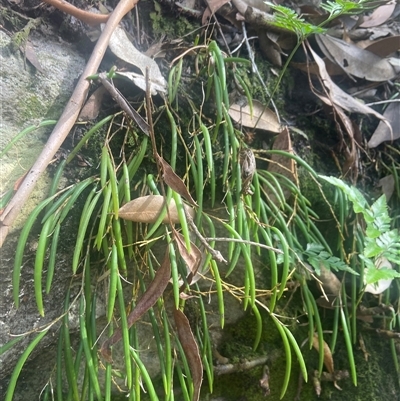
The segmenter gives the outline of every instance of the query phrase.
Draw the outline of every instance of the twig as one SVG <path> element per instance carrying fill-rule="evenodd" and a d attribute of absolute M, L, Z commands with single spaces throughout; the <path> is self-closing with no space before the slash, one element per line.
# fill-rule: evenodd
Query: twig
<path fill-rule="evenodd" d="M 95 26 L 102 23 L 106 23 L 110 15 L 101 14 L 97 14 L 90 12 L 85 11 L 78 8 L 72 5 L 65 1 L 59 0 L 42 0 L 46 3 L 86 23 L 91 26 Z"/>
<path fill-rule="evenodd" d="M 235 7 L 244 18 L 246 22 L 253 26 L 258 27 L 267 28 L 272 31 L 277 32 L 289 33 L 293 35 L 293 32 L 286 28 L 278 26 L 274 24 L 275 20 L 274 16 L 257 8 L 249 6 L 244 0 L 232 0 L 232 2 Z"/>
<path fill-rule="evenodd" d="M 82 106 L 87 96 L 90 83 L 86 79 L 86 77 L 95 74 L 106 50 L 110 38 L 115 28 L 126 13 L 132 9 L 137 4 L 138 0 L 121 0 L 110 16 L 107 23 L 77 84 L 68 104 L 51 134 L 44 148 L 19 188 L 9 203 L 0 217 L 0 246 L 1 248 L 10 228 L 33 190 L 37 181 L 48 165 L 72 128 L 76 121 Z"/>
<path fill-rule="evenodd" d="M 283 251 L 279 249 L 275 248 L 259 243 L 242 239 L 228 238 L 220 237 L 222 238 L 204 238 L 205 241 L 210 242 L 214 241 L 217 242 L 234 242 L 257 246 L 263 248 L 274 251 L 275 252 L 279 254 L 283 254 Z"/>
<path fill-rule="evenodd" d="M 212 256 L 214 260 L 227 264 L 228 262 L 224 258 L 221 253 L 220 251 L 214 249 L 209 245 L 207 241 L 202 235 L 199 231 L 195 223 L 194 222 L 192 217 L 186 208 L 183 208 L 185 212 L 187 222 L 188 222 L 191 228 L 199 240 L 204 246 Z"/>
<path fill-rule="evenodd" d="M 130 106 L 130 105 L 124 97 L 119 91 L 107 78 L 107 73 L 101 73 L 97 76 L 105 88 L 110 94 L 112 97 L 126 114 L 133 120 L 134 120 L 141 130 L 149 137 L 149 125 L 134 108 Z"/>
<path fill-rule="evenodd" d="M 263 365 L 268 361 L 268 357 L 266 356 L 261 356 L 259 357 L 254 359 L 239 363 L 235 364 L 230 364 L 218 365 L 214 366 L 214 372 L 217 376 L 225 374 L 230 374 L 236 372 L 240 372 L 242 371 L 251 369 L 258 366 Z"/>

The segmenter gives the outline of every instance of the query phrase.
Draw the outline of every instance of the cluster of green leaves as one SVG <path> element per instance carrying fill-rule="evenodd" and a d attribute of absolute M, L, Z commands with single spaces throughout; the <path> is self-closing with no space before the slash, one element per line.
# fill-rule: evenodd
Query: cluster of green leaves
<path fill-rule="evenodd" d="M 275 11 L 273 24 L 278 27 L 286 29 L 294 32 L 301 41 L 312 34 L 319 34 L 325 32 L 325 29 L 307 22 L 301 17 L 293 10 L 287 7 L 269 2 L 265 2 Z"/>
<path fill-rule="evenodd" d="M 321 244 L 314 244 L 308 244 L 304 254 L 307 258 L 307 260 L 313 267 L 318 275 L 322 274 L 321 273 L 321 265 L 329 270 L 340 271 L 346 271 L 352 274 L 359 275 L 359 274 L 341 259 L 327 252 Z"/>
<path fill-rule="evenodd" d="M 377 268 L 376 261 L 380 258 L 385 258 L 395 264 L 400 265 L 400 232 L 396 229 L 391 229 L 391 219 L 389 215 L 387 202 L 385 195 L 380 196 L 370 207 L 364 195 L 355 187 L 347 185 L 344 181 L 334 177 L 320 177 L 338 187 L 348 198 L 352 204 L 354 212 L 362 215 L 366 224 L 364 240 L 364 246 L 363 253 L 358 256 L 365 262 L 367 269 L 366 284 L 373 284 L 380 280 L 385 280 L 400 277 L 400 273 L 393 269 Z M 358 226 L 362 229 L 361 225 Z"/>
<path fill-rule="evenodd" d="M 326 24 L 344 14 L 357 14 L 376 7 L 376 3 L 374 4 L 373 0 L 362 0 L 358 1 L 342 0 L 336 0 L 321 3 L 321 8 L 328 12 L 329 14 L 324 22 L 317 26 L 310 23 L 300 16 L 293 10 L 287 7 L 269 2 L 264 2 L 267 4 L 275 11 L 273 24 L 278 27 L 295 32 L 300 41 L 306 39 L 309 35 L 316 34 L 323 34 L 326 30 L 322 27 Z"/>
<path fill-rule="evenodd" d="M 340 16 L 344 14 L 357 14 L 372 9 L 376 8 L 376 2 L 373 0 L 362 0 L 356 1 L 342 0 L 338 0 L 332 1 L 328 0 L 328 1 L 321 3 L 321 7 L 325 10 L 330 13 L 328 20 L 329 21 Z"/>

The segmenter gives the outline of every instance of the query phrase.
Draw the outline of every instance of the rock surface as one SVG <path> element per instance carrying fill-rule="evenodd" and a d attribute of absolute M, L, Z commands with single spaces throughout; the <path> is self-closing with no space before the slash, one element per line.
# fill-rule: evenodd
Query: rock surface
<path fill-rule="evenodd" d="M 30 36 L 31 44 L 42 67 L 43 73 L 39 72 L 25 60 L 19 50 L 13 52 L 10 37 L 0 30 L 0 66 L 1 70 L 0 91 L 1 102 L 0 153 L 14 137 L 26 127 L 45 120 L 58 119 L 73 90 L 75 81 L 83 71 L 85 61 L 77 49 L 53 36 L 43 36 L 37 33 Z M 18 233 L 14 232 L 9 235 L 1 251 L 0 274 L 2 278 L 0 285 L 0 347 L 18 335 L 36 330 L 60 316 L 65 295 L 65 289 L 69 282 L 70 269 L 61 263 L 57 267 L 57 274 L 50 294 L 45 301 L 45 317 L 41 318 L 37 312 L 33 288 L 33 272 L 34 258 L 28 255 L 24 260 L 21 276 L 20 306 L 18 310 L 14 307 L 11 280 Z M 22 176 L 29 169 L 43 147 L 50 128 L 36 130 L 20 140 L 0 159 L 0 190 L 1 194 L 12 188 L 16 180 Z M 35 334 L 27 336 L 0 357 L 0 394 L 5 394 L 6 384 L 5 377 L 11 373 L 23 351 L 32 339 Z M 20 228 L 30 211 L 46 194 L 50 178 L 44 174 L 19 219 Z M 36 353 L 40 353 L 50 342 L 48 338 L 39 344 Z M 15 400 L 28 398 L 15 396 Z M 36 385 L 41 386 L 35 377 Z M 32 242 L 31 247 L 36 247 Z"/>

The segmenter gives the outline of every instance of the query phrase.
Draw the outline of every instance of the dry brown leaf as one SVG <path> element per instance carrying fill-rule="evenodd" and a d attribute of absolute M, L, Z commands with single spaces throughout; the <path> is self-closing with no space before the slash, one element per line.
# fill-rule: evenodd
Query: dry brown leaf
<path fill-rule="evenodd" d="M 379 119 L 385 121 L 387 121 L 383 116 L 371 108 L 358 101 L 338 87 L 331 79 L 328 73 L 327 73 L 325 65 L 322 59 L 312 50 L 311 46 L 308 46 L 310 51 L 313 55 L 314 59 L 318 66 L 321 79 L 329 95 L 331 102 L 344 109 L 349 112 L 359 113 L 364 114 L 369 114 L 373 115 Z"/>
<path fill-rule="evenodd" d="M 281 48 L 278 43 L 279 35 L 273 32 L 259 33 L 259 44 L 261 49 L 263 53 L 267 58 L 274 66 L 281 67 L 282 65 L 282 59 L 281 54 L 283 53 Z"/>
<path fill-rule="evenodd" d="M 162 295 L 167 285 L 168 285 L 171 274 L 171 269 L 169 255 L 168 251 L 166 251 L 164 259 L 160 267 L 157 271 L 153 279 L 142 296 L 138 301 L 133 311 L 127 316 L 128 329 L 145 314 L 157 301 Z M 114 344 L 122 339 L 122 330 L 120 327 L 111 337 L 102 344 L 100 352 L 108 362 L 112 362 L 111 353 L 111 348 Z"/>
<path fill-rule="evenodd" d="M 39 72 L 44 73 L 44 71 L 37 57 L 36 53 L 32 44 L 29 40 L 27 40 L 25 46 L 25 48 L 22 48 L 23 53 L 24 53 L 26 58 Z"/>
<path fill-rule="evenodd" d="M 316 40 L 326 57 L 337 63 L 347 74 L 360 78 L 375 82 L 382 82 L 393 79 L 397 74 L 391 64 L 387 60 L 382 58 L 371 52 L 336 38 L 326 35 L 317 35 Z"/>
<path fill-rule="evenodd" d="M 81 121 L 86 121 L 93 120 L 97 118 L 99 114 L 102 102 L 104 96 L 107 91 L 105 87 L 102 85 L 97 88 L 87 100 L 79 115 L 78 120 Z"/>
<path fill-rule="evenodd" d="M 178 309 L 174 311 L 174 318 L 178 334 L 178 337 L 184 351 L 191 372 L 193 384 L 193 394 L 192 401 L 199 401 L 200 391 L 203 378 L 203 366 L 202 364 L 198 346 L 195 340 L 188 320 L 184 313 Z"/>
<path fill-rule="evenodd" d="M 381 121 L 372 136 L 368 143 L 368 148 L 375 148 L 383 142 L 388 141 L 392 141 L 400 138 L 400 102 L 393 102 L 388 106 L 383 115 L 391 124 L 392 132 L 389 128 L 388 125 Z"/>
<path fill-rule="evenodd" d="M 157 155 L 158 161 L 163 171 L 163 180 L 170 188 L 183 197 L 194 206 L 198 206 L 194 200 L 187 189 L 181 178 L 174 172 L 172 168 L 161 156 Z"/>
<path fill-rule="evenodd" d="M 190 243 L 191 250 L 189 252 L 186 247 L 184 237 L 174 229 L 173 230 L 174 238 L 180 255 L 186 264 L 187 266 L 190 277 L 189 276 L 188 283 L 191 284 L 192 282 L 192 278 L 194 278 L 200 266 L 202 259 L 202 254 L 198 248 L 194 243 Z"/>
<path fill-rule="evenodd" d="M 395 181 L 394 176 L 391 174 L 385 177 L 384 177 L 379 180 L 379 184 L 382 188 L 382 193 L 385 194 L 387 202 L 389 201 L 393 194 L 395 189 Z"/>
<path fill-rule="evenodd" d="M 141 116 L 130 104 L 125 98 L 122 94 L 113 84 L 107 77 L 107 73 L 103 72 L 98 75 L 98 78 L 106 89 L 121 108 L 139 127 L 145 135 L 149 135 L 150 131 L 149 124 Z"/>
<path fill-rule="evenodd" d="M 334 99 L 331 94 L 340 93 L 338 94 L 345 93 L 331 81 L 331 79 L 327 71 L 323 60 L 315 55 L 319 59 L 315 58 L 316 64 L 318 65 L 320 77 L 326 89 L 327 96 L 318 92 L 312 86 L 311 88 L 314 94 L 320 98 L 324 103 L 332 109 L 334 113 L 335 121 L 340 122 L 337 127 L 340 130 L 344 129 L 347 133 L 350 140 L 350 148 L 343 139 L 342 142 L 343 154 L 345 158 L 345 162 L 343 166 L 343 173 L 345 174 L 352 169 L 353 177 L 354 179 L 358 173 L 357 167 L 357 156 L 354 131 L 354 125 L 348 116 L 344 112 L 339 102 Z M 351 96 L 346 94 L 353 102 L 354 100 Z M 311 48 L 310 51 L 314 54 Z"/>
<path fill-rule="evenodd" d="M 365 47 L 365 49 L 381 57 L 386 57 L 395 52 L 399 50 L 400 44 L 400 35 L 395 36 L 390 36 L 374 41 Z"/>
<path fill-rule="evenodd" d="M 318 275 L 318 279 L 320 280 L 322 284 L 322 291 L 328 295 L 338 296 L 340 295 L 341 287 L 341 283 L 340 281 L 334 273 L 330 270 L 321 265 L 320 268 L 320 274 Z"/>
<path fill-rule="evenodd" d="M 324 364 L 326 368 L 329 373 L 333 373 L 334 371 L 334 363 L 332 354 L 330 349 L 328 345 L 324 340 L 323 342 L 324 363 Z M 313 347 L 318 351 L 316 352 L 320 352 L 319 347 L 319 343 L 318 336 L 315 332 L 313 338 Z"/>
<path fill-rule="evenodd" d="M 135 66 L 140 69 L 144 77 L 146 77 L 146 71 L 148 69 L 150 86 L 154 91 L 156 87 L 152 88 L 152 84 L 162 88 L 165 93 L 166 89 L 166 82 L 160 71 L 156 62 L 152 59 L 146 56 L 134 47 L 128 38 L 125 32 L 122 28 L 118 27 L 114 30 L 109 42 L 109 47 L 116 56 L 126 62 Z"/>
<path fill-rule="evenodd" d="M 213 14 L 220 8 L 225 4 L 229 2 L 231 0 L 206 0 L 206 2 L 210 11 L 211 11 L 211 14 Z"/>
<path fill-rule="evenodd" d="M 253 114 L 251 115 L 250 105 L 243 106 L 236 104 L 232 104 L 229 109 L 229 115 L 236 123 L 240 124 L 245 127 L 250 128 L 255 128 L 264 130 L 276 133 L 280 133 L 282 130 L 281 123 L 280 125 L 277 115 L 273 111 L 266 107 L 262 105 L 262 103 L 256 100 L 253 100 Z"/>
<path fill-rule="evenodd" d="M 130 80 L 131 81 L 138 87 L 144 91 L 146 91 L 146 81 L 145 77 L 139 74 L 132 72 L 117 72 L 116 75 L 118 76 L 122 76 Z M 162 86 L 155 82 L 150 82 L 150 91 L 152 95 L 156 95 L 158 93 L 164 93 L 167 91 L 166 90 L 165 86 Z"/>
<path fill-rule="evenodd" d="M 373 11 L 370 15 L 364 18 L 364 22 L 359 26 L 362 28 L 369 28 L 378 26 L 384 24 L 391 16 L 396 6 L 396 2 L 394 0 L 393 2 L 380 6 Z"/>
<path fill-rule="evenodd" d="M 147 196 L 139 197 L 127 203 L 119 209 L 119 217 L 126 220 L 144 223 L 154 223 L 157 219 L 164 207 L 164 197 L 160 195 L 149 195 Z M 169 206 L 169 217 L 167 213 L 161 222 L 165 224 L 169 223 L 169 218 L 170 218 L 172 224 L 180 224 L 177 208 L 174 200 L 171 198 Z M 191 207 L 184 205 L 188 213 L 194 218 L 194 211 Z"/>

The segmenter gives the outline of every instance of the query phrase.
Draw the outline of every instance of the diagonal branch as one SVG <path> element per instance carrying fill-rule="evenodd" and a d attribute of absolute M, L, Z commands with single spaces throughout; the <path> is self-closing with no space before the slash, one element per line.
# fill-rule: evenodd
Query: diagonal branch
<path fill-rule="evenodd" d="M 48 4 L 68 14 L 73 16 L 78 19 L 92 26 L 98 25 L 102 23 L 106 23 L 110 15 L 101 14 L 97 14 L 79 9 L 66 1 L 60 0 L 43 0 Z"/>
<path fill-rule="evenodd" d="M 106 50 L 110 38 L 114 30 L 126 13 L 132 9 L 137 4 L 138 0 L 121 0 L 110 16 L 106 25 L 99 39 L 67 105 L 57 124 L 54 128 L 46 144 L 38 158 L 26 176 L 21 185 L 5 209 L 0 217 L 0 246 L 1 248 L 10 228 L 33 190 L 37 181 L 62 144 L 68 134 L 75 123 L 81 108 L 86 98 L 90 84 L 86 77 L 95 74 Z"/>

